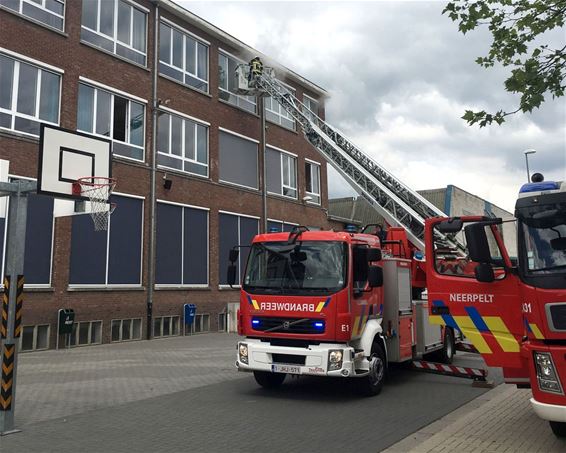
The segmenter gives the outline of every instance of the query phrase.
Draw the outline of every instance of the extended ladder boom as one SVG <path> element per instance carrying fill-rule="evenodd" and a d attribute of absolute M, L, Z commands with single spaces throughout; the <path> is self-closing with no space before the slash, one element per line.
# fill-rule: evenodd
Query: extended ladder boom
<path fill-rule="evenodd" d="M 389 225 L 404 227 L 412 244 L 418 249 L 424 251 L 424 237 L 425 219 L 430 217 L 445 216 L 445 214 L 422 196 L 405 185 L 363 152 L 341 133 L 312 112 L 282 84 L 274 77 L 272 71 L 254 68 L 252 59 L 252 67 L 243 64 L 237 68 L 237 84 L 240 91 L 249 94 L 263 93 L 273 98 L 299 123 L 307 139 L 325 158 L 370 204 L 386 221 Z M 445 238 L 450 246 L 461 248 L 461 246 L 450 239 Z"/>

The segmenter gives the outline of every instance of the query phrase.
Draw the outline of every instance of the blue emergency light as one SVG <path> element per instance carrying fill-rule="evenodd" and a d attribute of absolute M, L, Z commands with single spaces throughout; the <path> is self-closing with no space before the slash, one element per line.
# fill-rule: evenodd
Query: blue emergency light
<path fill-rule="evenodd" d="M 355 225 L 349 224 L 345 226 L 345 231 L 349 233 L 356 233 L 357 231 L 357 227 Z"/>
<path fill-rule="evenodd" d="M 314 325 L 315 328 L 322 329 L 324 328 L 324 322 L 315 322 Z"/>
<path fill-rule="evenodd" d="M 256 319 L 252 319 L 252 325 L 254 326 L 258 326 L 260 324 L 260 320 Z"/>
<path fill-rule="evenodd" d="M 556 190 L 560 188 L 559 183 L 552 181 L 545 181 L 541 182 L 537 182 L 524 184 L 521 188 L 519 192 L 520 193 L 537 192 L 549 190 Z"/>

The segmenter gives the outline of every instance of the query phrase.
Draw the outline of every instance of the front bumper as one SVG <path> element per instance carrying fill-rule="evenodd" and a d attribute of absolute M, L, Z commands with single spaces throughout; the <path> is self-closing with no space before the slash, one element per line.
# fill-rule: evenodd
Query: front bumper
<path fill-rule="evenodd" d="M 369 370 L 369 363 L 364 359 L 356 361 L 358 372 L 354 364 L 355 353 L 354 349 L 343 344 L 332 344 L 310 345 L 306 348 L 282 346 L 273 346 L 269 343 L 254 339 L 246 339 L 238 343 L 238 350 L 240 343 L 248 344 L 248 363 L 243 363 L 237 353 L 236 367 L 241 371 L 289 372 L 293 374 L 321 376 L 344 377 L 365 375 L 364 370 Z M 342 349 L 343 353 L 342 365 L 338 370 L 328 370 L 328 359 L 330 350 Z M 285 356 L 291 356 L 300 363 L 291 363 L 285 360 Z"/>
<path fill-rule="evenodd" d="M 566 406 L 557 405 L 544 403 L 537 401 L 533 398 L 531 398 L 530 401 L 534 411 L 540 418 L 548 421 L 565 422 L 566 424 Z"/>

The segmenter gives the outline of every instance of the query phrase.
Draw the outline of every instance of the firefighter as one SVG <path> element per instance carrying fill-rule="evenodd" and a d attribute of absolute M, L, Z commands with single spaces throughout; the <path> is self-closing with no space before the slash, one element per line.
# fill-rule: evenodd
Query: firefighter
<path fill-rule="evenodd" d="M 250 71 L 249 76 L 250 80 L 251 80 L 256 77 L 261 76 L 263 72 L 263 64 L 260 59 L 260 58 L 256 56 L 256 57 L 251 60 L 250 63 Z"/>

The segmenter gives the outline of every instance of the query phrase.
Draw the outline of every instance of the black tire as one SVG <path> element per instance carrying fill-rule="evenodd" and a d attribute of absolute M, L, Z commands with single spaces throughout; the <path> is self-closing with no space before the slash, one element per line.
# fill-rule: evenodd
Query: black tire
<path fill-rule="evenodd" d="M 374 343 L 372 347 L 370 359 L 370 370 L 367 376 L 356 378 L 355 382 L 358 384 L 358 391 L 365 396 L 377 396 L 381 391 L 384 384 L 386 373 L 386 362 L 385 355 L 381 347 L 378 343 Z"/>
<path fill-rule="evenodd" d="M 254 371 L 254 377 L 257 383 L 261 386 L 268 389 L 272 389 L 277 388 L 284 382 L 286 375 L 285 373 L 276 373 L 261 371 Z"/>
<path fill-rule="evenodd" d="M 440 363 L 451 364 L 453 360 L 455 353 L 455 344 L 454 331 L 450 328 L 446 326 L 444 333 L 444 344 L 442 350 L 439 351 L 437 356 Z"/>
<path fill-rule="evenodd" d="M 566 422 L 563 422 L 549 421 L 550 426 L 555 436 L 563 438 L 566 437 Z"/>

